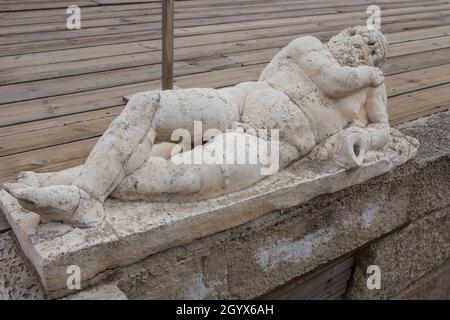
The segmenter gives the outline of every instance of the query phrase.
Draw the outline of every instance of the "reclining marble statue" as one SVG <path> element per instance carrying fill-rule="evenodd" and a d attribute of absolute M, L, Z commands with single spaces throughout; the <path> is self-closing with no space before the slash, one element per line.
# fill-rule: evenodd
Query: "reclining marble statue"
<path fill-rule="evenodd" d="M 203 88 L 145 92 L 134 95 L 120 115 L 115 119 L 96 145 L 82 166 L 58 173 L 23 172 L 16 183 L 5 184 L 4 189 L 18 200 L 23 207 L 40 215 L 42 221 L 57 221 L 83 227 L 99 224 L 104 217 L 103 203 L 108 196 L 123 200 L 178 201 L 209 198 L 249 187 L 265 177 L 260 170 L 261 164 L 242 165 L 238 164 L 197 164 L 175 163 L 174 158 L 197 153 L 212 153 L 216 146 L 224 143 L 226 136 L 245 135 L 250 152 L 262 139 L 267 142 L 271 137 L 261 137 L 254 133 L 263 129 L 278 129 L 279 170 L 302 158 L 308 156 L 320 163 L 332 162 L 345 169 L 351 170 L 362 165 L 367 151 L 383 147 L 388 141 L 390 134 L 387 111 L 387 97 L 381 67 L 386 59 L 388 42 L 380 31 L 363 27 L 347 28 L 324 44 L 313 36 L 298 37 L 279 52 L 262 72 L 258 80 L 220 89 Z M 174 152 L 178 144 L 169 140 L 174 130 L 182 128 L 192 131 L 194 121 L 201 121 L 204 129 L 216 129 L 222 133 L 190 150 Z"/>

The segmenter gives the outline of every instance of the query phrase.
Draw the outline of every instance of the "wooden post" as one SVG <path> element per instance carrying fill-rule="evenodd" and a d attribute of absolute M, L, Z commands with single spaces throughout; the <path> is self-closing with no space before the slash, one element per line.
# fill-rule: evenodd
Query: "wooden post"
<path fill-rule="evenodd" d="M 162 0 L 162 90 L 173 89 L 173 74 L 174 42 L 174 0 Z"/>

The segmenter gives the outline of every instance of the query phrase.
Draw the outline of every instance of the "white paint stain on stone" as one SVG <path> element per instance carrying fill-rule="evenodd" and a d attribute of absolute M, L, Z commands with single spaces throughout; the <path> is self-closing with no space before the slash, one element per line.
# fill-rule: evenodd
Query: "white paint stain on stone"
<path fill-rule="evenodd" d="M 306 236 L 302 240 L 294 241 L 291 239 L 287 239 L 279 241 L 274 245 L 261 248 L 256 252 L 256 259 L 258 263 L 265 271 L 269 271 L 278 265 L 284 262 L 298 262 L 313 255 L 314 250 L 321 245 L 333 239 L 335 235 L 335 231 L 334 228 L 322 228 Z"/>
<path fill-rule="evenodd" d="M 367 228 L 370 227 L 377 215 L 378 215 L 380 208 L 378 205 L 370 204 L 369 203 L 363 211 L 361 217 L 362 221 L 362 225 Z"/>
<path fill-rule="evenodd" d="M 348 229 L 353 228 L 359 223 L 359 215 L 354 213 L 355 212 L 346 212 L 345 216 L 344 216 L 342 221 L 344 228 Z"/>
<path fill-rule="evenodd" d="M 216 296 L 215 290 L 210 287 L 206 287 L 203 281 L 202 275 L 201 273 L 197 273 L 188 278 L 184 284 L 183 293 L 183 299 L 205 299 L 212 298 Z"/>

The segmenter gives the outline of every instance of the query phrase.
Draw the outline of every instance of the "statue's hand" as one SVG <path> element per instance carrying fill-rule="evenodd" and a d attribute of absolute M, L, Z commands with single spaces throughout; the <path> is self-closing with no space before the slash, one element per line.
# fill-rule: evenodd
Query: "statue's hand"
<path fill-rule="evenodd" d="M 333 161 L 338 165 L 346 169 L 355 168 L 361 166 L 364 160 L 366 153 L 370 147 L 370 134 L 362 128 L 356 127 L 350 127 L 327 138 L 322 144 L 318 146 L 311 152 L 310 157 L 313 159 L 321 161 Z"/>
<path fill-rule="evenodd" d="M 365 66 L 362 68 L 365 68 L 368 74 L 370 86 L 374 87 L 378 87 L 380 85 L 384 83 L 384 76 L 382 71 L 378 68 L 374 67 Z"/>

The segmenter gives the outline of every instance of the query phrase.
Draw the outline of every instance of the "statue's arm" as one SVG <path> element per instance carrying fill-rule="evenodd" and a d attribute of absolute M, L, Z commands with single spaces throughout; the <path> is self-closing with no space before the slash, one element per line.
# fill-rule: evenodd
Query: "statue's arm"
<path fill-rule="evenodd" d="M 299 38 L 291 42 L 286 48 L 288 57 L 297 63 L 300 67 L 317 86 L 327 95 L 334 98 L 338 98 L 347 96 L 361 89 L 371 86 L 377 86 L 383 83 L 384 79 L 381 71 L 377 68 L 366 66 L 353 67 L 341 66 L 318 39 L 310 36 Z"/>
<path fill-rule="evenodd" d="M 364 106 L 369 122 L 368 126 L 366 128 L 370 135 L 370 147 L 375 149 L 383 146 L 389 141 L 390 128 L 388 120 L 387 105 L 387 96 L 386 89 L 384 84 L 379 86 L 370 90 L 369 90 L 367 98 Z"/>

